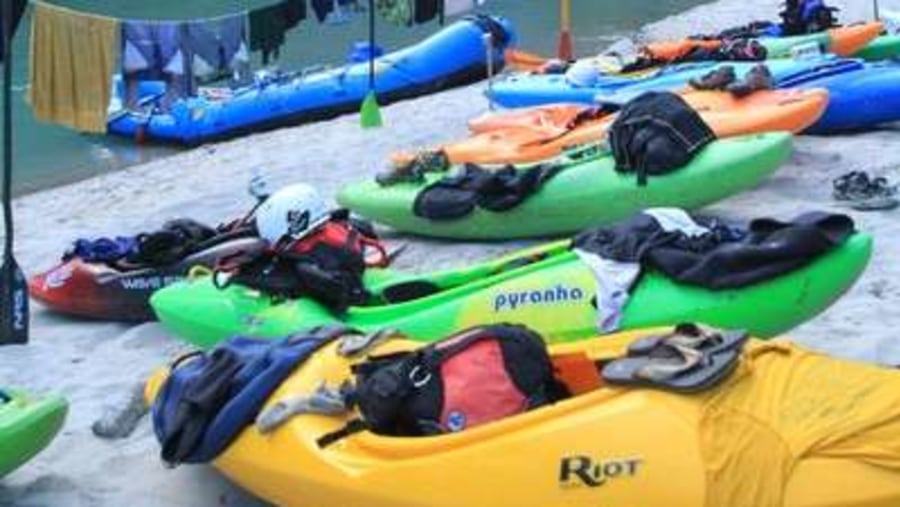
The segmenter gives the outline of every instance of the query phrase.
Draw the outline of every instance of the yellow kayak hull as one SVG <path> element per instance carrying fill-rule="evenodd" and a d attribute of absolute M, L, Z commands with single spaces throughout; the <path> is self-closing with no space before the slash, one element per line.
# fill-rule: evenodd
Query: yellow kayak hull
<path fill-rule="evenodd" d="M 241 486 L 276 505 L 319 507 L 427 506 L 432 507 L 662 506 L 701 507 L 708 484 L 698 436 L 702 405 L 714 392 L 690 396 L 653 390 L 604 387 L 525 414 L 450 435 L 414 438 L 384 437 L 365 432 L 345 438 L 325 449 L 318 448 L 317 439 L 344 426 L 348 419 L 313 415 L 297 416 L 270 435 L 263 435 L 251 426 L 213 463 L 216 468 Z M 799 461 L 785 489 L 786 507 L 883 507 L 900 505 L 900 470 L 876 467 L 852 460 L 812 458 Z M 349 377 L 351 361 L 338 355 L 334 344 L 324 347 L 293 373 L 268 402 L 312 392 L 324 379 L 333 386 Z M 550 346 L 553 354 L 585 353 L 594 361 L 623 355 L 628 342 L 661 330 L 643 330 L 570 344 Z M 392 340 L 378 348 L 378 354 L 419 347 L 413 342 Z M 162 370 L 147 383 L 147 399 L 152 400 L 166 376 Z M 779 347 L 789 351 L 793 347 L 777 340 L 774 345 L 752 341 L 748 348 Z M 900 373 L 882 373 L 900 391 Z M 845 363 L 823 358 L 827 363 Z"/>

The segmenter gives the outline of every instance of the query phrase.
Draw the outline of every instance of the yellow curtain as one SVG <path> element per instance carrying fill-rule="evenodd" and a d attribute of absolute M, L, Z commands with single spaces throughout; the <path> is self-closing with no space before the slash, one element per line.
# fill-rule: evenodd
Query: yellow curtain
<path fill-rule="evenodd" d="M 106 17 L 91 15 L 36 1 L 31 29 L 30 66 L 30 87 L 28 97 L 36 117 L 40 120 L 61 124 L 81 131 L 101 133 L 106 131 L 107 117 L 113 76 L 117 66 L 120 43 L 120 26 L 118 20 Z"/>

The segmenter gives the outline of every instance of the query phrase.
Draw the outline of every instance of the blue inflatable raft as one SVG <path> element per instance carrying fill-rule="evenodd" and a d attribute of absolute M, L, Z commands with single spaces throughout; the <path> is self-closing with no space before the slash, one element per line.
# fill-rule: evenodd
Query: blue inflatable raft
<path fill-rule="evenodd" d="M 829 105 L 823 117 L 806 133 L 822 134 L 869 129 L 884 123 L 900 121 L 900 62 L 865 63 L 859 60 L 825 56 L 809 60 L 772 60 L 767 62 L 779 88 L 826 88 L 830 94 Z M 515 74 L 495 83 L 490 93 L 493 101 L 504 107 L 528 107 L 554 103 L 596 103 L 621 104 L 644 92 L 654 90 L 676 90 L 686 87 L 689 80 L 706 74 L 721 64 L 713 61 L 669 66 L 652 73 L 634 76 L 602 75 L 591 87 L 580 87 L 571 85 L 563 75 L 545 75 Z M 755 63 L 730 63 L 740 77 L 748 71 Z"/>
<path fill-rule="evenodd" d="M 281 75 L 241 89 L 203 88 L 199 96 L 176 101 L 167 113 L 160 112 L 153 104 L 163 93 L 163 83 L 141 83 L 140 93 L 148 112 L 119 111 L 111 113 L 108 128 L 109 133 L 122 136 L 193 145 L 205 142 L 284 126 L 325 119 L 357 111 L 369 89 L 369 62 L 364 62 L 301 76 Z M 432 36 L 412 46 L 377 58 L 375 62 L 376 76 L 375 80 L 379 103 L 385 104 L 479 81 L 487 76 L 488 53 L 485 35 L 491 34 L 493 66 L 497 72 L 504 67 L 504 51 L 514 40 L 514 31 L 507 19 L 488 16 L 471 16 L 451 24 Z"/>

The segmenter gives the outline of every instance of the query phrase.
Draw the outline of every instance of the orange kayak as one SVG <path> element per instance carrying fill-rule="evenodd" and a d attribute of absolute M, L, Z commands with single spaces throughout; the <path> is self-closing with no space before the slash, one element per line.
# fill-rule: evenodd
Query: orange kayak
<path fill-rule="evenodd" d="M 819 43 L 826 51 L 842 56 L 851 56 L 862 49 L 882 33 L 884 26 L 879 22 L 870 22 L 831 29 L 822 33 L 797 36 L 760 38 L 760 42 L 769 50 L 768 58 L 789 57 L 791 48 L 801 45 L 812 43 Z M 645 46 L 647 53 L 655 58 L 666 61 L 672 61 L 687 54 L 692 50 L 700 48 L 710 50 L 718 49 L 722 44 L 722 40 L 700 40 L 684 39 L 686 40 L 652 43 Z"/>
<path fill-rule="evenodd" d="M 576 120 L 580 114 L 591 109 L 582 105 L 554 105 L 480 117 L 469 122 L 473 135 L 467 139 L 441 147 L 452 163 L 502 164 L 535 162 L 555 157 L 567 149 L 601 140 L 615 118 L 614 114 L 597 115 L 581 121 Z M 828 91 L 819 89 L 801 90 L 762 90 L 740 100 L 727 92 L 709 91 L 691 91 L 681 93 L 687 103 L 696 110 L 719 137 L 727 137 L 772 131 L 800 132 L 815 123 L 824 112 L 828 102 Z M 399 154 L 394 159 L 402 162 L 409 154 Z"/>

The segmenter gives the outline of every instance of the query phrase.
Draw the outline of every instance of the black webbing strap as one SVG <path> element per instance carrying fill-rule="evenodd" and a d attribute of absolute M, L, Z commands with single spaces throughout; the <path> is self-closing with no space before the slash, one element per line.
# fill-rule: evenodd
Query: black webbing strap
<path fill-rule="evenodd" d="M 325 448 L 344 438 L 364 431 L 368 428 L 364 421 L 358 418 L 351 420 L 343 427 L 333 432 L 328 433 L 317 439 L 317 443 L 320 448 Z"/>

